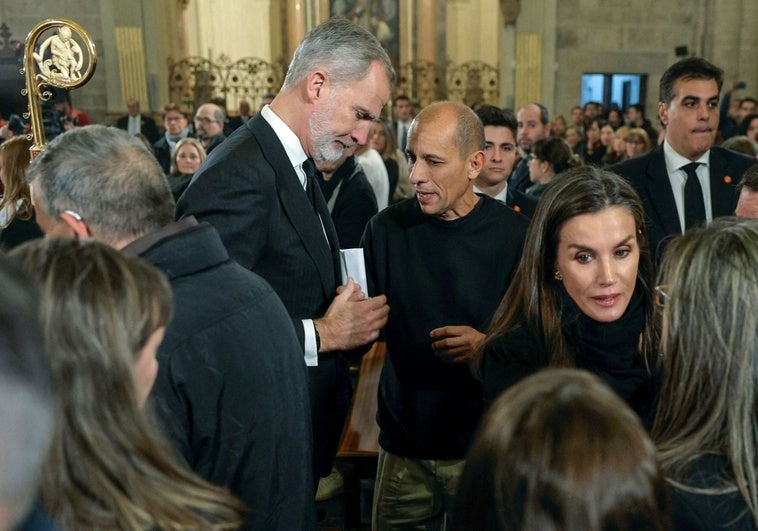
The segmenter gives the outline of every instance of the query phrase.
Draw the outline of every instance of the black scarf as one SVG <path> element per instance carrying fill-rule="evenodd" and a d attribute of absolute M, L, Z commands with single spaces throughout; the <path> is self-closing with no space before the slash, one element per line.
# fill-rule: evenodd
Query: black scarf
<path fill-rule="evenodd" d="M 644 419 L 649 413 L 653 396 L 650 377 L 639 351 L 640 338 L 645 326 L 645 299 L 642 288 L 638 283 L 627 307 L 624 313 L 618 320 L 611 322 L 598 322 L 587 316 L 581 311 L 563 288 L 559 289 L 563 324 L 563 331 L 577 367 L 585 369 L 598 375 Z"/>

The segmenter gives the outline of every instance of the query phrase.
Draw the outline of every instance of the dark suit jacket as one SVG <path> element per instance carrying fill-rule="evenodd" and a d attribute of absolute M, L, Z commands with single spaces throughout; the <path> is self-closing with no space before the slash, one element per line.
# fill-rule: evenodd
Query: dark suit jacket
<path fill-rule="evenodd" d="M 170 172 L 171 160 L 171 149 L 169 144 L 164 135 L 158 141 L 153 144 L 153 148 L 154 154 L 160 165 L 166 175 Z"/>
<path fill-rule="evenodd" d="M 360 246 L 361 237 L 368 222 L 378 211 L 376 196 L 362 168 L 354 156 L 350 156 L 334 174 L 328 182 L 320 178 L 321 189 L 328 204 L 333 198 L 333 206 L 331 210 L 331 215 L 342 248 L 356 248 Z"/>
<path fill-rule="evenodd" d="M 148 140 L 152 144 L 158 140 L 160 136 L 154 120 L 148 116 L 140 114 L 140 118 L 141 122 L 140 127 L 140 131 Z M 129 116 L 127 115 L 117 119 L 117 128 L 128 131 L 128 124 Z"/>
<path fill-rule="evenodd" d="M 292 319 L 301 344 L 305 341 L 301 319 L 317 318 L 323 315 L 335 294 L 338 283 L 339 245 L 336 232 L 320 189 L 315 189 L 321 222 L 315 212 L 282 145 L 272 129 L 262 116 L 256 115 L 231 135 L 209 155 L 178 202 L 176 216 L 192 215 L 215 226 L 231 256 L 243 266 L 257 273 L 269 282 L 280 297 Z M 349 392 L 349 375 L 343 360 L 320 353 L 318 366 L 309 370 L 313 416 L 317 475 L 329 472 L 347 408 L 341 393 Z M 320 443 L 320 436 L 328 440 Z"/>
<path fill-rule="evenodd" d="M 637 157 L 622 162 L 609 168 L 629 181 L 640 196 L 645 210 L 651 254 L 658 263 L 669 240 L 682 232 L 673 193 L 668 176 L 662 144 L 652 151 Z M 756 161 L 752 158 L 714 145 L 710 152 L 710 165 L 711 206 L 713 218 L 733 214 L 737 201 L 736 186 L 741 180 L 745 171 Z"/>

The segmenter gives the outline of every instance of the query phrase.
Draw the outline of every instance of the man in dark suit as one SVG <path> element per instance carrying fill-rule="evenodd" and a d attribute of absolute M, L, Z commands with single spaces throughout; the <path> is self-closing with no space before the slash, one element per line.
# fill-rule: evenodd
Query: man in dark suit
<path fill-rule="evenodd" d="M 222 107 L 214 103 L 206 103 L 197 108 L 194 118 L 194 124 L 197 137 L 201 142 L 207 154 L 209 154 L 227 137 L 224 133 L 224 127 L 226 120 L 226 113 Z"/>
<path fill-rule="evenodd" d="M 517 141 L 523 155 L 521 160 L 509 180 L 508 186 L 510 190 L 522 192 L 530 185 L 528 163 L 530 159 L 532 146 L 538 140 L 546 138 L 551 132 L 551 125 L 547 108 L 539 103 L 528 103 L 519 109 L 517 113 Z"/>
<path fill-rule="evenodd" d="M 409 97 L 405 95 L 399 95 L 395 97 L 393 104 L 394 124 L 396 130 L 397 146 L 404 154 L 407 146 L 407 137 L 412 119 L 412 106 Z"/>
<path fill-rule="evenodd" d="M 329 474 L 347 412 L 350 382 L 344 352 L 375 341 L 390 312 L 383 295 L 367 298 L 351 279 L 335 298 L 339 277 L 339 242 L 324 199 L 316 180 L 314 165 L 339 159 L 347 148 L 366 143 L 372 123 L 388 99 L 395 74 L 387 54 L 376 39 L 364 29 L 341 19 L 327 21 L 311 31 L 297 48 L 281 90 L 272 103 L 238 129 L 208 157 L 177 204 L 178 216 L 193 215 L 216 226 L 232 258 L 267 279 L 281 298 L 295 325 L 309 369 L 314 436 L 315 469 L 317 477 Z"/>
<path fill-rule="evenodd" d="M 641 197 L 645 210 L 651 252 L 658 263 L 669 239 L 693 225 L 709 222 L 716 217 L 733 214 L 737 201 L 736 186 L 747 169 L 756 161 L 752 158 L 714 145 L 719 119 L 719 95 L 723 81 L 723 71 L 703 58 L 691 57 L 680 60 L 665 71 L 659 85 L 659 118 L 665 129 L 665 141 L 655 150 L 616 165 L 610 169 L 629 180 Z"/>
<path fill-rule="evenodd" d="M 523 193 L 508 186 L 508 180 L 513 170 L 516 158 L 516 142 L 517 120 L 512 110 L 508 109 L 504 110 L 492 105 L 482 105 L 475 112 L 484 125 L 485 145 L 484 153 L 485 159 L 481 172 L 474 182 L 474 192 L 487 195 L 509 206 L 527 217 L 531 218 L 536 208 L 537 200 L 533 197 Z"/>
<path fill-rule="evenodd" d="M 128 115 L 120 117 L 117 121 L 117 127 L 128 132 L 129 134 L 134 135 L 140 133 L 146 137 L 148 141 L 152 144 L 156 142 L 160 136 L 154 120 L 149 116 L 141 114 L 140 109 L 140 103 L 135 99 L 131 99 L 126 102 L 128 111 Z"/>

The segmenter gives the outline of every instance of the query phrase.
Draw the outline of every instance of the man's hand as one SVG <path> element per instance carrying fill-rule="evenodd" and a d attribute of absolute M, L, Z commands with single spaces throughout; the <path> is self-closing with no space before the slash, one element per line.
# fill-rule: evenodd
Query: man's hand
<path fill-rule="evenodd" d="M 456 363 L 466 362 L 471 359 L 478 344 L 486 335 L 468 326 L 447 326 L 435 329 L 430 332 L 430 337 L 437 340 L 432 343 L 432 348 L 437 356 L 446 361 Z"/>
<path fill-rule="evenodd" d="M 338 293 L 322 318 L 313 321 L 318 330 L 321 342 L 321 351 L 348 350 L 371 343 L 377 339 L 380 331 L 386 323 L 389 312 L 389 306 L 384 295 L 369 298 L 365 298 L 361 291 L 360 286 L 350 278 L 347 284 L 337 289 Z"/>

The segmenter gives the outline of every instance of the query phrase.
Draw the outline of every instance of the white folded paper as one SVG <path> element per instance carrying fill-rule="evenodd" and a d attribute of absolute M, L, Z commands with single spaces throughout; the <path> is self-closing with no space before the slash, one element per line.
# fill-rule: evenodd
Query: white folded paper
<path fill-rule="evenodd" d="M 351 249 L 344 249 L 340 250 L 340 260 L 341 278 L 343 284 L 347 283 L 348 277 L 352 277 L 355 282 L 360 286 L 364 294 L 368 297 L 368 291 L 367 278 L 364 255 L 362 248 L 353 248 Z"/>

